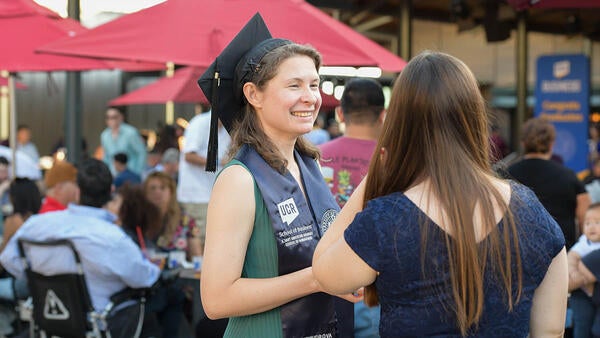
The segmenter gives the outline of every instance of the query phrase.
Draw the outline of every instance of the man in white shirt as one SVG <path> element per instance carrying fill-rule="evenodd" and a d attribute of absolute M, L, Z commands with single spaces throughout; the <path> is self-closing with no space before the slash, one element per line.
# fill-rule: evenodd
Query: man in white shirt
<path fill-rule="evenodd" d="M 206 222 L 206 212 L 216 173 L 205 171 L 206 159 L 208 148 L 209 133 L 211 116 L 210 112 L 197 114 L 190 122 L 184 133 L 184 144 L 180 155 L 178 179 L 177 196 L 179 202 L 186 213 L 195 220 L 197 226 L 200 231 L 200 238 L 203 251 L 204 245 Z M 218 151 L 217 172 L 221 167 L 221 163 L 227 152 L 230 141 L 229 135 L 219 121 L 218 144 Z"/>

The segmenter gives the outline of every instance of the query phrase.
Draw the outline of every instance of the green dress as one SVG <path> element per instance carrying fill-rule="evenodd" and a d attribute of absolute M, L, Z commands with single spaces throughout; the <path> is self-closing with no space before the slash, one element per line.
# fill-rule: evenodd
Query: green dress
<path fill-rule="evenodd" d="M 270 278 L 278 276 L 278 256 L 277 247 L 267 209 L 264 203 L 261 192 L 255 182 L 254 186 L 255 204 L 255 218 L 253 231 L 250 239 L 248 245 L 242 272 L 242 278 Z M 268 311 L 251 315 L 230 318 L 227 328 L 223 338 L 234 338 L 243 337 L 247 338 L 282 337 L 282 328 L 279 308 L 278 307 Z M 240 165 L 249 170 L 244 164 L 237 160 L 233 160 L 224 167 L 235 165 Z"/>

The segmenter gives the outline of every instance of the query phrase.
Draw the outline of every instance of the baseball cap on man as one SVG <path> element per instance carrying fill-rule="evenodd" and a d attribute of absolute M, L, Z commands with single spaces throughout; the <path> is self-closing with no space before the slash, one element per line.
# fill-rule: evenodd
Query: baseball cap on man
<path fill-rule="evenodd" d="M 55 161 L 52 167 L 45 173 L 44 180 L 45 185 L 47 189 L 53 188 L 56 184 L 69 181 L 76 182 L 77 176 L 77 168 L 72 164 L 66 161 Z"/>

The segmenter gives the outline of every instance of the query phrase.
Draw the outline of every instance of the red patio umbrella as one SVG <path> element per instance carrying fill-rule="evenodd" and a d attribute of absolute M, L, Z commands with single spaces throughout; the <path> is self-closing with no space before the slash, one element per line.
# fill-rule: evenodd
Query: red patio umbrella
<path fill-rule="evenodd" d="M 78 33 L 71 28 L 76 26 L 68 19 L 64 19 L 57 14 L 31 1 L 0 0 L 0 40 L 4 46 L 3 51 L 0 55 L 0 69 L 13 72 L 26 71 L 80 70 L 108 68 L 105 62 L 98 60 L 36 53 L 35 49 L 43 44 Z M 66 25 L 60 22 L 67 22 Z"/>
<path fill-rule="evenodd" d="M 119 68 L 129 70 L 150 70 L 165 69 L 164 65 L 155 63 L 115 62 L 108 62 L 86 58 L 36 53 L 36 48 L 49 42 L 64 38 L 72 38 L 88 30 L 75 20 L 64 18 L 44 7 L 37 4 L 31 0 L 0 0 L 0 39 L 5 47 L 0 55 L 0 69 L 13 72 L 30 71 L 75 71 L 97 69 L 110 69 Z"/>
<path fill-rule="evenodd" d="M 0 56 L 0 75 L 9 86 L 12 81 L 8 81 L 7 77 L 12 77 L 11 73 L 26 71 L 75 71 L 95 69 L 110 69 L 118 67 L 128 67 L 135 70 L 157 69 L 157 63 L 150 67 L 146 64 L 141 65 L 129 62 L 125 63 L 115 63 L 85 58 L 35 53 L 35 49 L 41 45 L 58 39 L 72 37 L 87 30 L 76 21 L 64 18 L 44 7 L 37 4 L 31 0 L 0 0 L 0 40 L 3 46 Z M 1 97 L 0 126 L 3 135 L 10 131 L 11 144 L 15 144 L 16 122 L 16 109 L 14 99 L 14 88 L 9 88 L 8 94 Z M 10 127 L 6 120 L 9 114 L 5 109 L 10 105 Z"/>
<path fill-rule="evenodd" d="M 51 43 L 39 49 L 40 51 L 67 55 L 75 55 L 101 58 L 158 62 L 173 62 L 177 64 L 207 67 L 241 28 L 256 12 L 260 12 L 274 37 L 287 38 L 299 43 L 310 43 L 322 53 L 324 64 L 334 66 L 377 66 L 387 71 L 398 72 L 404 67 L 405 61 L 372 41 L 303 0 L 169 0 L 162 3 L 128 15 L 123 16 L 75 37 Z"/>
<path fill-rule="evenodd" d="M 109 105 L 117 106 L 124 105 L 149 104 L 164 104 L 168 102 L 181 103 L 199 103 L 208 104 L 208 101 L 198 86 L 197 80 L 205 70 L 205 68 L 195 67 L 182 67 L 176 71 L 172 77 L 163 77 L 155 82 L 125 94 L 110 101 Z M 321 93 L 323 101 L 321 110 L 332 109 L 339 105 L 339 102 L 334 96 Z"/>
<path fill-rule="evenodd" d="M 206 69 L 195 67 L 184 67 L 177 70 L 172 77 L 164 77 L 150 84 L 125 94 L 110 101 L 109 104 L 115 106 L 124 105 L 147 104 L 163 104 L 170 101 L 176 103 L 201 103 L 208 104 L 208 101 L 198 86 L 196 81 Z"/>

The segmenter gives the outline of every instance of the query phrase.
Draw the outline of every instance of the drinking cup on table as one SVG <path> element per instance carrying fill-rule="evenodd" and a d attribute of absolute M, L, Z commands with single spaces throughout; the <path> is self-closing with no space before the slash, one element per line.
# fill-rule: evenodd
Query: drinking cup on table
<path fill-rule="evenodd" d="M 193 265 L 193 269 L 197 272 L 201 271 L 202 264 L 203 258 L 203 256 L 193 256 L 193 261 L 192 259 Z"/>
<path fill-rule="evenodd" d="M 183 264 L 186 260 L 186 258 L 185 251 L 177 250 L 175 250 L 168 253 L 168 264 L 169 268 L 175 268 L 179 266 L 183 266 Z"/>

